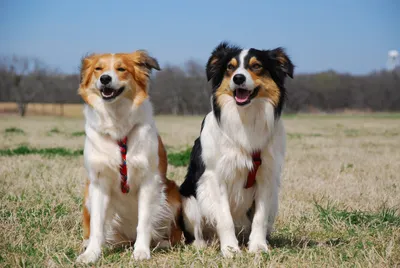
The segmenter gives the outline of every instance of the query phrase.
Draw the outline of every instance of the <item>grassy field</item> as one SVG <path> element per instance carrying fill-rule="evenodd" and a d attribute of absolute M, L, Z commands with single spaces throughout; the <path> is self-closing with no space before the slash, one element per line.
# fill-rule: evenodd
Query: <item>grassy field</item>
<path fill-rule="evenodd" d="M 400 267 L 400 116 L 396 114 L 372 114 L 368 115 L 316 115 L 286 116 L 284 120 L 288 134 L 287 154 L 281 187 L 279 216 L 270 242 L 271 250 L 268 254 L 252 255 L 245 251 L 233 259 L 222 259 L 216 242 L 205 250 L 198 251 L 191 246 L 178 246 L 170 251 L 154 250 L 151 260 L 138 263 L 131 258 L 132 249 L 106 249 L 101 259 L 95 266 L 111 267 L 130 266 L 155 267 Z M 82 154 L 84 138 L 82 118 L 34 117 L 1 116 L 0 124 L 0 267 L 32 266 L 49 267 L 72 266 L 81 249 L 82 234 L 81 221 L 82 195 L 85 178 Z M 187 148 L 192 145 L 200 130 L 201 117 L 177 117 L 163 116 L 157 118 L 157 125 L 169 152 L 169 177 L 180 183 L 184 179 L 188 154 Z"/>

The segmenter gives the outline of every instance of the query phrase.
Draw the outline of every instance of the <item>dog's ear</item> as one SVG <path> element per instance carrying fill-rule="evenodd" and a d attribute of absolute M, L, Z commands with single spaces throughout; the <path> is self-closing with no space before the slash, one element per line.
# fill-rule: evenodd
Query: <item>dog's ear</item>
<path fill-rule="evenodd" d="M 206 66 L 206 70 L 207 80 L 209 81 L 216 76 L 223 66 L 225 64 L 226 60 L 225 60 L 231 51 L 237 50 L 240 48 L 231 45 L 227 42 L 221 42 L 213 51 L 211 54 L 210 58 L 209 58 Z"/>
<path fill-rule="evenodd" d="M 158 70 L 162 70 L 161 69 L 157 60 L 154 58 L 148 55 L 148 54 L 146 50 L 138 50 L 134 52 L 133 51 L 132 56 L 133 60 L 136 65 L 144 68 L 148 70 L 149 74 L 150 73 L 152 69 Z"/>
<path fill-rule="evenodd" d="M 278 48 L 271 50 L 267 51 L 269 59 L 273 61 L 273 67 L 275 71 L 277 76 L 282 79 L 283 79 L 287 76 L 288 76 L 293 79 L 294 71 L 294 66 L 289 57 L 286 53 L 284 49 L 282 47 L 278 47 Z"/>
<path fill-rule="evenodd" d="M 81 96 L 84 101 L 90 105 L 91 105 L 88 94 L 87 89 L 88 88 L 92 78 L 93 73 L 93 69 L 96 62 L 97 56 L 96 54 L 88 54 L 81 59 L 80 70 L 80 81 L 78 90 L 78 94 Z"/>
<path fill-rule="evenodd" d="M 96 56 L 96 54 L 92 53 L 94 54 L 89 54 L 85 56 L 81 59 L 80 70 L 80 85 L 83 86 L 88 86 L 93 70 L 93 66 Z"/>

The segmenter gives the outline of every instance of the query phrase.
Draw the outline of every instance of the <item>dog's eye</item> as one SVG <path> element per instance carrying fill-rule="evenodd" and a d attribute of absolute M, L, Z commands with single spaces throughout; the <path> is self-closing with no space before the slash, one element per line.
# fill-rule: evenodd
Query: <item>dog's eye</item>
<path fill-rule="evenodd" d="M 227 69 L 229 70 L 233 70 L 235 68 L 234 65 L 230 64 L 228 64 Z"/>
<path fill-rule="evenodd" d="M 96 67 L 95 70 L 100 71 L 103 69 L 100 67 Z"/>
<path fill-rule="evenodd" d="M 259 64 L 253 64 L 252 67 L 252 69 L 257 70 L 261 68 L 261 65 Z"/>
<path fill-rule="evenodd" d="M 127 69 L 125 69 L 121 67 L 120 67 L 116 69 L 118 70 L 117 71 L 123 72 Z"/>

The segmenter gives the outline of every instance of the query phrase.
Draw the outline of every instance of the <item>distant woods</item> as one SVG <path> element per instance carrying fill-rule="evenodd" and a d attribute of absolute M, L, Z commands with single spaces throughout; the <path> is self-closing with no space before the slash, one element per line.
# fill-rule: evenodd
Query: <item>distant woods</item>
<path fill-rule="evenodd" d="M 287 93 L 286 112 L 314 112 L 318 111 L 331 112 L 341 111 L 346 109 L 376 111 L 400 111 L 400 67 L 392 71 L 380 71 L 360 76 L 356 76 L 348 74 L 341 74 L 331 71 L 312 74 L 295 74 L 294 80 L 288 78 L 286 83 Z M 39 60 L 14 56 L 14 57 L 0 59 L 0 102 L 14 102 L 18 104 L 19 113 L 23 116 L 29 103 L 82 103 L 77 91 L 79 80 L 79 75 L 66 75 L 56 70 L 52 70 Z M 206 114 L 210 109 L 210 98 L 211 88 L 205 77 L 205 69 L 203 65 L 193 61 L 188 61 L 182 66 L 168 65 L 162 66 L 162 71 L 153 73 L 150 88 L 150 94 L 156 114 L 192 115 L 197 114 Z"/>

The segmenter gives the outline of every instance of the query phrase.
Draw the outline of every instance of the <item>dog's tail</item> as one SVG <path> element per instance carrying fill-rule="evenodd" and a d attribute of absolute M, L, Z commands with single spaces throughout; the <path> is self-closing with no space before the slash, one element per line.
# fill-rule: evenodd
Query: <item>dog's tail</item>
<path fill-rule="evenodd" d="M 171 224 L 171 229 L 169 238 L 172 245 L 173 245 L 180 242 L 182 237 L 182 230 L 179 224 L 182 213 L 182 202 L 178 187 L 174 181 L 170 180 L 165 177 L 164 179 L 165 181 L 166 186 L 165 191 L 167 197 L 167 201 L 170 208 L 171 208 L 172 212 L 174 215 L 174 220 Z"/>

